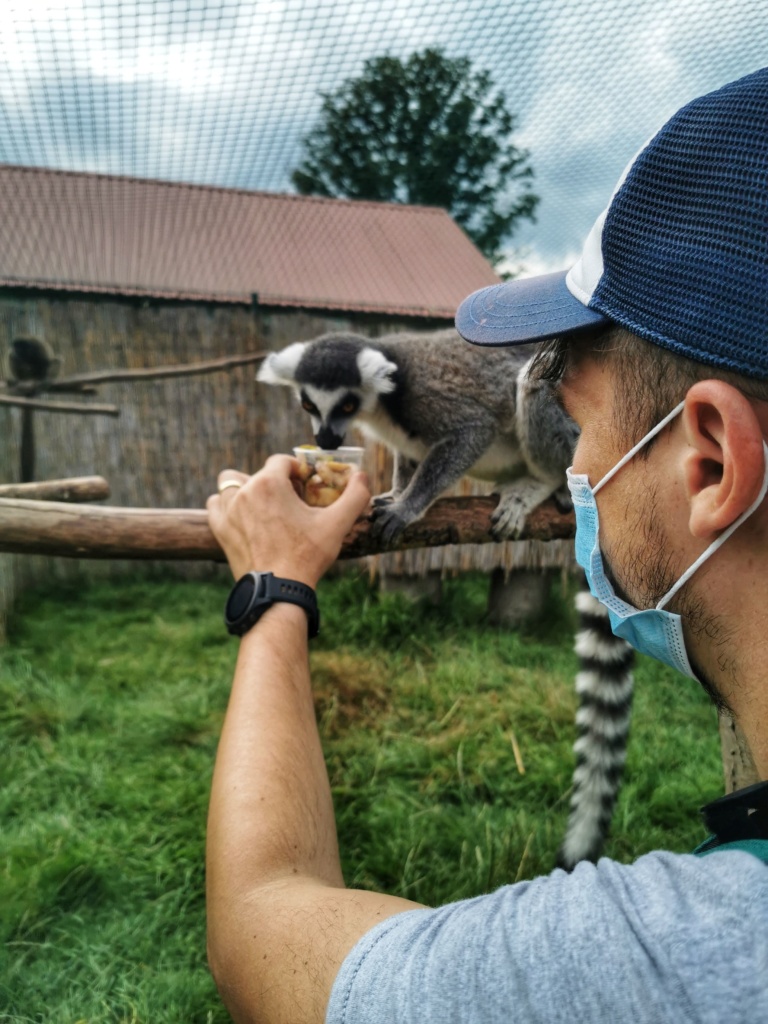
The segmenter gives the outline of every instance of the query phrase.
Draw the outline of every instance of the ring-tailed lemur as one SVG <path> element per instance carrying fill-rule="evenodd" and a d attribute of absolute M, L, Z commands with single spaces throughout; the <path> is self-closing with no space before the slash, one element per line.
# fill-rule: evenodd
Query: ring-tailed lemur
<path fill-rule="evenodd" d="M 579 430 L 556 400 L 551 385 L 529 373 L 535 346 L 476 348 L 451 329 L 421 333 L 401 333 L 373 340 L 350 334 L 328 334 L 308 342 L 297 342 L 267 357 L 256 376 L 260 382 L 291 386 L 311 418 L 316 444 L 329 450 L 340 446 L 353 422 L 372 438 L 387 445 L 394 453 L 393 489 L 373 499 L 372 529 L 389 545 L 408 524 L 420 518 L 439 495 L 465 475 L 498 484 L 500 499 L 492 518 L 492 532 L 497 540 L 519 537 L 529 512 L 552 495 L 569 508 L 565 478 Z M 567 869 L 582 859 L 596 859 L 608 829 L 625 756 L 632 696 L 632 648 L 612 635 L 605 609 L 585 591 L 576 599 L 581 622 L 575 645 L 579 657 L 576 762 L 569 827 L 558 860 Z"/>
<path fill-rule="evenodd" d="M 33 337 L 19 336 L 12 340 L 7 362 L 11 383 L 24 383 L 31 382 L 40 383 L 54 378 L 58 375 L 61 363 L 61 358 L 55 355 L 50 345 L 44 340 Z"/>

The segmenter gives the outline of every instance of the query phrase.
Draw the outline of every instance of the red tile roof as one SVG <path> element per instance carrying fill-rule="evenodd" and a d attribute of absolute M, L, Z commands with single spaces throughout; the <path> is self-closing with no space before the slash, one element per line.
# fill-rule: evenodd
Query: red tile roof
<path fill-rule="evenodd" d="M 109 176 L 0 165 L 0 286 L 49 288 L 218 302 L 250 303 L 254 294 L 261 304 L 451 318 L 457 305 L 470 291 L 499 280 L 488 262 L 445 211 L 433 208 L 264 193 Z"/>

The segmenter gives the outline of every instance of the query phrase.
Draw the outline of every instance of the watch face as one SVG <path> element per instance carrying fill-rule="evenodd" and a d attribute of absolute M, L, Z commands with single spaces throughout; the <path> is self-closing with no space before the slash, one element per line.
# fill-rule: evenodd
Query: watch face
<path fill-rule="evenodd" d="M 226 608 L 226 616 L 229 621 L 235 622 L 243 616 L 249 607 L 259 584 L 259 574 L 249 574 L 240 580 L 231 593 Z"/>

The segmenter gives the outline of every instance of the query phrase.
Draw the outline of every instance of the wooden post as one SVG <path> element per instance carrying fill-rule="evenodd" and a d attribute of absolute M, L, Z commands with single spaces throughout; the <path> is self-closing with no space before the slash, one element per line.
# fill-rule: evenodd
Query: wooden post
<path fill-rule="evenodd" d="M 514 629 L 541 616 L 546 600 L 552 577 L 551 571 L 540 569 L 536 570 L 522 569 L 513 570 L 508 573 L 501 567 L 497 567 L 491 574 L 488 603 L 488 620 L 490 624 L 509 627 Z"/>
<path fill-rule="evenodd" d="M 388 573 L 383 573 L 380 578 L 380 591 L 384 593 L 396 593 L 413 602 L 426 601 L 435 606 L 439 606 L 442 599 L 442 576 L 440 571 L 432 571 L 420 576 L 401 576 Z"/>
<path fill-rule="evenodd" d="M 31 407 L 22 407 L 21 412 L 21 437 L 20 460 L 20 483 L 29 483 L 34 480 L 35 470 L 34 411 Z"/>
<path fill-rule="evenodd" d="M 728 712 L 719 712 L 719 727 L 725 786 L 725 792 L 730 793 L 736 790 L 760 781 L 748 746 L 740 728 Z"/>

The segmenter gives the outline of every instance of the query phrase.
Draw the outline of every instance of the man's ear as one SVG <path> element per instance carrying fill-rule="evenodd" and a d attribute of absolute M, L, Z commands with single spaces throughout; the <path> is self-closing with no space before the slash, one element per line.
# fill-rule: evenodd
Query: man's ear
<path fill-rule="evenodd" d="M 736 388 L 720 380 L 705 380 L 691 387 L 686 396 L 683 420 L 686 439 L 691 449 L 685 457 L 685 480 L 690 509 L 689 527 L 693 536 L 709 540 L 733 523 L 757 499 L 765 474 L 765 459 L 761 426 L 751 402 Z"/>

